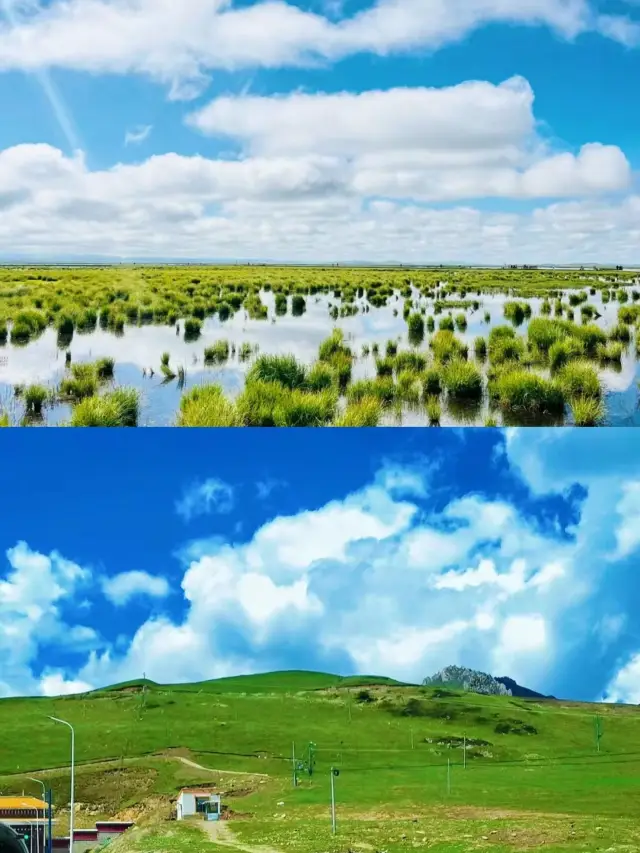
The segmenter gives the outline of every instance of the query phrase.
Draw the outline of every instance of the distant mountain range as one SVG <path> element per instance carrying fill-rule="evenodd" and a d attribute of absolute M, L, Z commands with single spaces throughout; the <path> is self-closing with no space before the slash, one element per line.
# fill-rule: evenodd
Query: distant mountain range
<path fill-rule="evenodd" d="M 422 680 L 425 686 L 444 686 L 487 695 L 509 695 L 514 697 L 551 699 L 556 697 L 544 695 L 519 685 L 516 681 L 508 677 L 495 677 L 489 674 L 460 666 L 448 666 L 433 675 Z"/>

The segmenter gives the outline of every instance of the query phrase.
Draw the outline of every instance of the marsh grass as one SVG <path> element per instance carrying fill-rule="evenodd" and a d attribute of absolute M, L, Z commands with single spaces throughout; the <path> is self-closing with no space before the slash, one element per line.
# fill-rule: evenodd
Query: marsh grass
<path fill-rule="evenodd" d="M 237 427 L 243 425 L 239 413 L 235 404 L 226 398 L 221 387 L 217 385 L 212 384 L 195 387 L 181 397 L 177 426 L 184 427 Z"/>
<path fill-rule="evenodd" d="M 306 382 L 307 375 L 305 367 L 292 355 L 260 355 L 249 370 L 246 379 L 247 385 L 256 381 L 267 383 L 278 383 L 283 387 L 290 390 L 303 388 Z"/>
<path fill-rule="evenodd" d="M 294 294 L 292 297 L 292 303 L 291 308 L 293 317 L 297 317 L 302 316 L 306 310 L 306 301 L 304 297 L 300 294 Z"/>
<path fill-rule="evenodd" d="M 518 301 L 506 301 L 503 307 L 503 312 L 505 317 L 518 326 L 523 323 L 525 319 L 531 316 L 532 310 L 531 306 L 528 302 Z"/>
<path fill-rule="evenodd" d="M 336 421 L 335 425 L 341 427 L 374 427 L 378 426 L 382 412 L 382 406 L 379 399 L 373 396 L 364 396 L 360 400 L 351 402 L 347 406 L 344 412 Z"/>
<path fill-rule="evenodd" d="M 113 391 L 100 396 L 87 397 L 76 404 L 73 409 L 70 425 L 74 427 L 136 427 L 138 423 L 139 411 L 139 393 L 136 389 L 128 388 L 119 388 Z"/>
<path fill-rule="evenodd" d="M 210 346 L 205 348 L 204 353 L 204 360 L 205 364 L 220 364 L 225 362 L 229 359 L 230 351 L 230 345 L 228 341 L 223 339 L 215 342 Z"/>
<path fill-rule="evenodd" d="M 184 337 L 185 341 L 192 341 L 196 340 L 200 337 L 202 329 L 202 322 L 198 318 L 192 317 L 187 317 L 184 322 Z"/>
<path fill-rule="evenodd" d="M 439 395 L 442 391 L 442 368 L 435 366 L 430 366 L 425 372 L 423 380 L 423 391 L 426 396 L 430 396 Z"/>
<path fill-rule="evenodd" d="M 6 322 L 4 319 L 0 319 L 0 346 L 5 345 L 8 339 L 8 327 Z"/>
<path fill-rule="evenodd" d="M 548 357 L 551 370 L 554 371 L 562 367 L 570 361 L 582 357 L 585 349 L 583 342 L 576 338 L 569 337 L 555 341 L 548 350 Z"/>
<path fill-rule="evenodd" d="M 10 425 L 10 421 L 8 413 L 0 411 L 0 428 L 3 427 L 9 427 Z"/>
<path fill-rule="evenodd" d="M 487 342 L 485 338 L 481 336 L 475 337 L 474 346 L 474 351 L 477 358 L 483 360 L 487 357 Z"/>
<path fill-rule="evenodd" d="M 600 343 L 597 348 L 597 358 L 603 363 L 621 363 L 624 350 L 623 344 L 618 341 L 611 340 L 606 343 Z"/>
<path fill-rule="evenodd" d="M 428 396 L 425 402 L 425 405 L 428 421 L 431 426 L 436 426 L 440 424 L 441 418 L 441 406 L 437 396 Z"/>
<path fill-rule="evenodd" d="M 604 406 L 601 398 L 593 397 L 576 397 L 569 402 L 569 404 L 576 426 L 597 426 L 603 421 L 605 414 Z"/>
<path fill-rule="evenodd" d="M 410 369 L 401 370 L 397 375 L 397 392 L 398 398 L 406 402 L 417 404 L 420 400 L 422 396 L 422 386 L 420 373 Z"/>
<path fill-rule="evenodd" d="M 466 359 L 468 354 L 468 348 L 466 344 L 455 337 L 452 331 L 444 330 L 438 330 L 431 339 L 430 346 L 433 351 L 436 360 L 443 363 L 456 359 Z"/>
<path fill-rule="evenodd" d="M 98 391 L 98 378 L 96 365 L 92 363 L 77 363 L 71 365 L 70 369 L 71 375 L 62 379 L 59 386 L 60 396 L 78 400 L 93 396 Z"/>
<path fill-rule="evenodd" d="M 561 414 L 564 410 L 564 394 L 560 385 L 554 380 L 548 379 L 525 369 L 520 368 L 499 373 L 489 384 L 490 395 L 497 400 L 501 407 L 511 411 L 535 414 Z"/>
<path fill-rule="evenodd" d="M 25 404 L 25 409 L 28 414 L 33 415 L 40 415 L 42 411 L 43 406 L 49 395 L 47 388 L 41 385 L 34 384 L 28 386 L 24 391 L 23 397 Z"/>
<path fill-rule="evenodd" d="M 99 379 L 104 380 L 113 378 L 115 365 L 115 360 L 111 357 L 103 357 L 96 360 L 95 365 L 96 374 Z"/>
<path fill-rule="evenodd" d="M 418 313 L 411 313 L 407 319 L 409 341 L 414 344 L 419 344 L 424 339 L 425 331 L 425 322 L 423 316 Z"/>
<path fill-rule="evenodd" d="M 590 397 L 599 399 L 602 392 L 600 381 L 596 370 L 590 362 L 582 360 L 569 362 L 557 372 L 556 379 L 567 397 L 571 399 L 578 397 Z"/>
<path fill-rule="evenodd" d="M 481 397 L 483 384 L 481 372 L 475 364 L 466 360 L 456 359 L 447 363 L 444 368 L 442 379 L 449 395 L 455 398 L 473 398 L 477 399 Z"/>
<path fill-rule="evenodd" d="M 277 382 L 254 379 L 246 384 L 245 388 L 238 398 L 237 405 L 243 423 L 248 426 L 310 427 L 326 425 L 334 419 L 338 398 L 337 390 L 325 390 L 317 393 L 288 388 Z"/>
<path fill-rule="evenodd" d="M 359 380 L 353 383 L 348 387 L 346 395 L 349 402 L 357 402 L 367 397 L 373 397 L 378 400 L 384 406 L 389 406 L 395 401 L 397 394 L 397 389 L 391 377 L 380 377 L 375 379 L 367 379 Z"/>

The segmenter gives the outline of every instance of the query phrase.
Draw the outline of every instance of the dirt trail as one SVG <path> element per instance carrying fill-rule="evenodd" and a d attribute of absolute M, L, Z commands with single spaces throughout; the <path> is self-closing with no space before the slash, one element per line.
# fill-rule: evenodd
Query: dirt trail
<path fill-rule="evenodd" d="M 253 846 L 244 844 L 238 841 L 227 821 L 203 821 L 199 825 L 209 838 L 219 846 L 228 847 L 232 850 L 239 851 L 243 853 L 280 853 L 282 852 L 268 846 L 258 845 Z"/>
<path fill-rule="evenodd" d="M 179 760 L 184 764 L 198 770 L 211 773 L 252 777 L 269 778 L 268 774 L 245 771 L 224 771 L 203 766 L 183 756 L 175 755 L 165 756 L 171 760 Z"/>

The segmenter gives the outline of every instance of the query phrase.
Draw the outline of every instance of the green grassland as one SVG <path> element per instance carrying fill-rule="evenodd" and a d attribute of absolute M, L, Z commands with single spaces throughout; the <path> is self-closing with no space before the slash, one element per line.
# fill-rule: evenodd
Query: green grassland
<path fill-rule="evenodd" d="M 115 844 L 112 852 L 249 850 L 345 853 L 358 850 L 397 851 L 424 848 L 439 851 L 487 850 L 514 851 L 539 846 L 562 853 L 626 853 L 640 849 L 640 826 L 637 819 L 640 788 L 640 709 L 634 706 L 599 706 L 569 702 L 479 695 L 365 677 L 346 679 L 322 673 L 286 672 L 183 685 L 132 682 L 74 697 L 0 700 L 0 791 L 38 791 L 27 778 L 32 774 L 51 782 L 63 829 L 68 798 L 69 739 L 64 730 L 46 719 L 49 713 L 70 721 L 76 727 L 76 799 L 87 807 L 80 819 L 86 823 L 116 815 L 136 819 L 137 828 Z M 220 791 L 231 814 L 220 837 L 207 836 L 204 825 L 168 821 L 173 797 L 184 784 L 206 784 Z M 335 778 L 338 832 L 332 836 L 329 806 L 331 767 L 341 770 Z M 294 745 L 301 768 L 294 788 L 291 756 Z M 602 718 L 600 750 L 596 750 L 594 715 Z M 466 768 L 461 744 L 466 736 Z"/>
<path fill-rule="evenodd" d="M 485 425 L 560 424 L 570 411 L 575 425 L 598 425 L 607 417 L 600 371 L 620 368 L 626 352 L 640 353 L 640 291 L 637 273 L 608 270 L 443 270 L 235 267 L 6 268 L 0 270 L 0 345 L 27 346 L 52 327 L 56 331 L 58 349 L 67 349 L 75 333 L 88 334 L 98 329 L 121 336 L 126 328 L 154 324 L 173 326 L 189 342 L 199 341 L 205 319 L 215 317 L 223 322 L 242 310 L 250 320 L 267 320 L 269 313 L 264 298 L 275 296 L 273 321 L 289 313 L 301 318 L 317 294 L 327 294 L 327 335 L 313 364 L 300 364 L 293 355 L 259 355 L 250 343 L 219 340 L 202 344 L 201 362 L 219 367 L 235 356 L 249 367 L 243 391 L 232 400 L 218 383 L 196 385 L 182 394 L 174 422 L 177 426 L 373 426 L 402 418 L 402 410 L 412 406 L 432 425 L 439 425 L 444 402 L 457 419 L 475 419 L 484 398 L 490 404 Z M 62 402 L 71 406 L 70 426 L 137 426 L 140 413 L 140 389 L 114 386 L 114 362 L 111 357 L 74 365 L 67 350 L 65 375 L 54 388 L 37 383 L 14 388 L 19 419 L 0 411 L 0 425 L 43 423 L 46 409 Z M 363 345 L 356 353 L 339 328 L 330 333 L 335 320 L 388 305 L 406 328 L 407 346 L 399 349 L 398 340 Z M 186 366 L 175 363 L 168 350 L 151 370 L 185 388 Z M 505 324 L 488 328 L 495 320 L 482 307 L 482 294 L 506 294 L 507 301 L 499 309 Z M 469 312 L 477 318 L 484 314 L 486 332 L 471 343 L 460 338 L 467 328 Z M 353 370 L 358 359 L 374 359 L 376 377 L 353 381 Z M 616 303 L 617 323 L 605 329 L 598 325 L 604 303 Z M 542 302 L 523 337 L 515 329 L 532 316 L 532 297 Z"/>

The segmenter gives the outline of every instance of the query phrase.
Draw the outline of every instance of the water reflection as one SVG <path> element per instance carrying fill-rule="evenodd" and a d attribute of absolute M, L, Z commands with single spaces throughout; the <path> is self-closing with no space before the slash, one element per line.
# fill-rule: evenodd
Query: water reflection
<path fill-rule="evenodd" d="M 8 343 L 0 349 L 0 406 L 15 420 L 22 416 L 21 400 L 14 398 L 13 387 L 37 382 L 55 388 L 64 374 L 66 349 L 75 363 L 107 356 L 116 360 L 114 383 L 138 388 L 142 393 L 141 425 L 173 424 L 182 392 L 178 379 L 167 382 L 160 371 L 162 353 L 169 352 L 172 371 L 184 368 L 186 389 L 204 381 L 220 383 L 228 394 L 235 397 L 242 389 L 250 362 L 239 358 L 240 345 L 246 343 L 264 353 L 294 353 L 299 360 L 309 364 L 317 358 L 318 347 L 334 326 L 340 326 L 357 356 L 353 370 L 353 380 L 375 376 L 375 358 L 370 348 L 377 343 L 383 356 L 388 339 L 408 347 L 407 325 L 402 315 L 404 300 L 397 293 L 384 308 L 372 308 L 363 297 L 357 300 L 357 315 L 331 320 L 329 308 L 340 304 L 338 298 L 320 293 L 306 298 L 307 311 L 300 317 L 276 315 L 274 294 L 268 290 L 260 295 L 269 312 L 266 320 L 253 320 L 243 309 L 223 322 L 217 317 L 205 319 L 198 340 L 185 340 L 182 321 L 176 327 L 153 325 L 127 326 L 118 334 L 97 327 L 92 333 L 75 334 L 62 342 L 54 329 L 49 328 L 38 339 L 23 347 Z M 626 350 L 621 366 L 602 370 L 608 425 L 640 425 L 637 382 L 640 377 L 639 366 L 632 345 Z M 486 337 L 492 327 L 506 322 L 502 307 L 510 297 L 503 294 L 468 294 L 466 300 L 477 299 L 479 308 L 466 310 L 467 329 L 455 333 L 467 342 L 472 354 L 474 338 L 481 335 Z M 441 425 L 478 425 L 493 417 L 502 424 L 500 413 L 493 412 L 486 397 L 474 404 L 443 400 Z M 384 415 L 383 424 L 424 425 L 428 423 L 423 406 L 405 405 Z M 204 348 L 222 337 L 235 347 L 235 355 L 222 365 L 204 365 Z M 618 302 L 603 303 L 600 291 L 588 299 L 602 316 L 596 322 L 606 330 L 617 323 Z M 46 423 L 57 424 L 70 418 L 70 406 L 61 402 L 45 409 Z M 529 299 L 533 317 L 541 315 L 542 298 Z M 433 314 L 433 302 L 417 294 L 413 296 Z M 526 335 L 529 318 L 518 327 L 518 334 Z M 580 322 L 580 306 L 575 309 L 575 321 Z M 362 356 L 363 345 L 369 346 L 369 354 Z M 422 348 L 427 349 L 428 336 Z"/>

